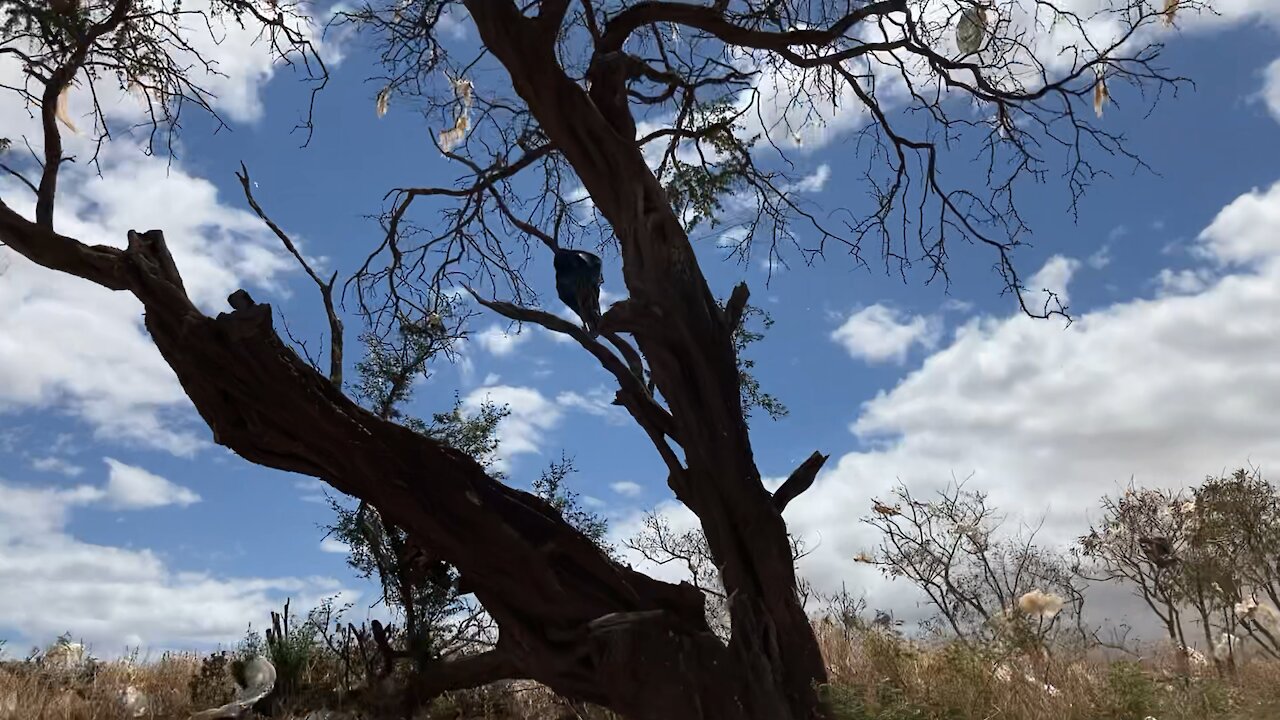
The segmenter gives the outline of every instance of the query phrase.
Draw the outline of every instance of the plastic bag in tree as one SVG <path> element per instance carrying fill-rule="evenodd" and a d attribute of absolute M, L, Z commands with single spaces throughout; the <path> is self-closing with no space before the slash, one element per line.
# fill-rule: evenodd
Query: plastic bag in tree
<path fill-rule="evenodd" d="M 455 95 L 460 104 L 459 109 L 455 116 L 455 122 L 453 127 L 440 133 L 438 139 L 440 146 L 445 152 L 449 152 L 463 140 L 469 128 L 469 116 L 472 105 L 472 83 L 465 79 L 449 79 Z"/>
<path fill-rule="evenodd" d="M 956 36 L 958 48 L 963 55 L 969 55 L 975 53 L 982 47 L 986 27 L 986 7 L 980 5 L 967 7 L 963 10 L 957 23 Z"/>
<path fill-rule="evenodd" d="M 1094 90 L 1094 97 L 1093 104 L 1096 115 L 1101 118 L 1104 112 L 1104 107 L 1110 97 L 1106 82 L 1105 71 L 1105 66 L 1099 65 L 1096 70 L 1097 80 Z"/>
<path fill-rule="evenodd" d="M 388 109 L 391 87 L 387 86 L 380 91 L 377 96 L 375 106 L 376 115 L 380 118 L 384 116 Z"/>
<path fill-rule="evenodd" d="M 69 81 L 62 89 L 57 98 L 55 114 L 56 119 L 61 122 L 74 134 L 78 135 L 79 131 L 70 118 L 68 112 L 68 101 L 71 84 Z"/>

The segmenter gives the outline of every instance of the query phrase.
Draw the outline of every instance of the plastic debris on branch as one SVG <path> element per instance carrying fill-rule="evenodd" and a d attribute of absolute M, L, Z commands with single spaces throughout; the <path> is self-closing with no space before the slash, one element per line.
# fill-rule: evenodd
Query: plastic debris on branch
<path fill-rule="evenodd" d="M 987 9 L 985 5 L 972 5 L 963 9 L 957 22 L 956 33 L 957 47 L 964 56 L 974 54 L 981 49 L 985 35 Z"/>
<path fill-rule="evenodd" d="M 461 78 L 457 79 L 449 78 L 455 97 L 459 103 L 459 107 L 455 115 L 455 121 L 453 127 L 440 133 L 438 141 L 443 151 L 449 152 L 460 144 L 469 129 L 470 121 L 470 112 L 473 100 L 473 87 L 471 81 Z"/>

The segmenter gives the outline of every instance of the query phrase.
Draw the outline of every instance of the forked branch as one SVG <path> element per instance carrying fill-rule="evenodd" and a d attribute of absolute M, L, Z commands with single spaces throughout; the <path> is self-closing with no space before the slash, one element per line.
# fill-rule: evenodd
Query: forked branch
<path fill-rule="evenodd" d="M 622 403 L 650 437 L 659 453 L 672 471 L 684 469 L 664 436 L 670 437 L 679 444 L 675 423 L 669 412 L 655 402 L 645 386 L 643 377 L 580 327 L 548 312 L 522 307 L 506 302 L 485 299 L 468 286 L 467 291 L 482 305 L 512 320 L 531 323 L 571 337 L 596 358 L 604 368 L 616 378 L 620 386 Z"/>
<path fill-rule="evenodd" d="M 242 161 L 240 172 L 236 173 L 248 203 L 257 215 L 279 239 L 319 289 L 330 331 L 329 378 L 335 387 L 341 389 L 343 382 L 343 367 L 344 331 L 341 319 L 337 312 L 333 298 L 334 284 L 337 278 L 336 270 L 327 280 L 322 279 L 298 250 L 294 242 L 263 210 L 252 194 L 250 177 L 247 169 Z"/>

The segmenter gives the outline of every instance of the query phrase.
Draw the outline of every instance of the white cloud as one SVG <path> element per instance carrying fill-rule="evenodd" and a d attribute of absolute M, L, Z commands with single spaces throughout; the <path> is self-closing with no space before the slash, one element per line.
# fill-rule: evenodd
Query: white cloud
<path fill-rule="evenodd" d="M 477 388 L 463 398 L 463 409 L 474 413 L 487 401 L 501 407 L 506 405 L 511 413 L 500 421 L 497 431 L 499 443 L 499 456 L 495 458 L 495 466 L 502 471 L 509 470 L 511 460 L 515 455 L 539 453 L 545 434 L 559 424 L 563 413 L 560 407 L 533 388 L 498 385 Z"/>
<path fill-rule="evenodd" d="M 907 621 L 927 611 L 912 590 L 850 560 L 856 553 L 876 546 L 875 531 L 851 519 L 868 514 L 872 497 L 882 497 L 899 478 L 918 496 L 926 496 L 955 478 L 971 477 L 967 487 L 990 493 L 990 503 L 1008 515 L 1011 524 L 1046 517 L 1040 540 L 1063 547 L 1084 532 L 1102 494 L 1115 493 L 1130 480 L 1153 486 L 1181 486 L 1248 463 L 1265 468 L 1280 464 L 1280 377 L 1274 372 L 1274 358 L 1280 355 L 1280 315 L 1266 311 L 1280 304 L 1280 248 L 1268 243 L 1280 199 L 1275 187 L 1246 194 L 1226 207 L 1200 237 L 1205 261 L 1216 265 L 1229 258 L 1251 258 L 1236 271 L 1178 295 L 1130 299 L 1080 315 L 1070 327 L 1017 315 L 975 318 L 957 330 L 954 341 L 925 360 L 920 368 L 860 406 L 850 427 L 865 449 L 834 456 L 813 486 L 787 507 L 788 529 L 811 543 L 814 551 L 800 562 L 800 571 L 823 592 L 839 591 L 842 583 L 866 595 L 870 607 L 891 608 Z M 1117 620 L 1123 614 L 1142 627 L 1145 615 L 1111 593 L 1095 596 L 1095 605 Z M 679 528 L 695 527 L 696 519 L 678 502 L 657 506 Z M 613 536 L 623 538 L 638 530 L 638 515 L 616 524 Z M 670 579 L 680 579 L 678 569 L 637 566 Z"/>
<path fill-rule="evenodd" d="M 1089 256 L 1086 261 L 1089 266 L 1096 271 L 1107 267 L 1113 261 L 1110 252 L 1110 245 L 1105 245 Z"/>
<path fill-rule="evenodd" d="M 1280 250 L 1266 242 L 1280 198 L 1273 190 L 1250 193 L 1230 204 L 1201 236 L 1205 248 L 1226 258 L 1253 257 L 1250 268 L 1179 295 L 1126 301 L 1079 316 L 1070 328 L 1021 316 L 977 318 L 957 330 L 955 340 L 892 388 L 864 404 L 851 430 L 873 450 L 845 454 L 787 509 L 788 523 L 797 532 L 822 538 L 820 546 L 800 564 L 806 575 L 830 591 L 842 581 L 867 585 L 875 603 L 901 598 L 869 572 L 849 562 L 849 556 L 872 545 L 875 539 L 865 526 L 849 522 L 850 513 L 866 513 L 871 497 L 881 495 L 899 477 L 919 495 L 972 472 L 970 487 L 991 492 L 991 503 L 1026 521 L 1051 508 L 1043 538 L 1065 544 L 1085 529 L 1086 516 L 1101 495 L 1114 492 L 1133 475 L 1137 483 L 1180 485 L 1250 462 L 1266 468 L 1280 460 L 1280 419 L 1274 413 L 1280 394 L 1273 358 L 1280 354 L 1280 316 L 1264 311 L 1280 302 Z"/>
<path fill-rule="evenodd" d="M 1237 198 L 1219 212 L 1209 226 L 1199 234 L 1191 251 L 1193 256 L 1214 261 L 1219 266 L 1244 266 L 1273 259 L 1280 253 L 1280 233 L 1275 232 L 1275 228 L 1280 227 L 1280 181 L 1265 190 L 1254 189 Z"/>
<path fill-rule="evenodd" d="M 474 336 L 482 348 L 496 356 L 502 357 L 510 354 L 520 345 L 529 339 L 531 333 L 518 330 L 509 332 L 497 323 L 493 323 L 487 328 Z"/>
<path fill-rule="evenodd" d="M 590 391 L 585 395 L 572 391 L 562 392 L 556 396 L 556 403 L 562 407 L 578 410 L 596 416 L 601 417 L 611 424 L 616 425 L 630 424 L 630 417 L 624 408 L 612 403 L 616 396 L 616 391 L 603 386 L 598 386 Z"/>
<path fill-rule="evenodd" d="M 348 600 L 356 597 L 335 580 L 315 577 L 299 578 L 216 577 L 207 573 L 174 571 L 158 553 L 148 549 L 129 549 L 83 542 L 65 530 L 73 509 L 113 503 L 116 497 L 130 498 L 109 483 L 105 488 L 82 485 L 68 489 L 16 485 L 0 479 L 0 616 L 5 634 L 28 643 L 43 643 L 68 630 L 91 645 L 96 655 L 119 655 L 126 645 L 152 647 L 186 647 L 232 642 L 242 636 L 246 623 L 262 618 L 288 595 L 301 607 L 312 605 L 324 596 L 337 594 Z"/>
<path fill-rule="evenodd" d="M 944 312 L 955 312 L 966 313 L 973 309 L 974 303 L 953 298 L 948 298 L 940 305 L 940 310 Z"/>
<path fill-rule="evenodd" d="M 750 229 L 744 225 L 736 225 L 730 227 L 719 233 L 716 237 L 716 246 L 724 248 L 729 248 L 738 246 L 742 241 L 746 239 Z"/>
<path fill-rule="evenodd" d="M 294 483 L 294 487 L 304 493 L 299 496 L 302 501 L 319 504 L 327 504 L 328 500 L 325 494 L 332 487 L 322 481 L 314 479 L 308 479 L 304 480 L 299 480 Z"/>
<path fill-rule="evenodd" d="M 610 488 L 616 493 L 624 496 L 633 498 L 639 496 L 643 490 L 642 486 L 637 483 L 630 481 L 620 481 L 611 483 Z"/>
<path fill-rule="evenodd" d="M 831 167 L 827 164 L 823 162 L 814 172 L 787 186 L 784 191 L 791 192 L 804 193 L 820 192 L 825 186 L 831 175 Z"/>
<path fill-rule="evenodd" d="M 199 501 L 199 495 L 187 488 L 177 485 L 166 479 L 138 467 L 129 465 L 111 458 L 103 458 L 109 468 L 109 477 L 105 492 L 105 499 L 113 507 L 120 509 L 144 509 L 172 505 L 187 506 Z"/>
<path fill-rule="evenodd" d="M 906 318 L 898 311 L 880 304 L 875 304 L 852 314 L 829 337 L 842 345 L 853 358 L 872 363 L 893 361 L 899 364 L 905 362 L 906 354 L 913 345 L 920 345 L 926 348 L 934 348 L 942 332 L 941 321 L 935 317 L 913 316 Z"/>
<path fill-rule="evenodd" d="M 831 92 L 829 75 L 821 78 L 786 64 L 765 62 L 765 52 L 752 52 L 739 56 L 740 69 L 758 71 L 755 87 L 742 93 L 739 105 L 747 107 L 745 137 L 766 132 L 772 144 L 784 150 L 816 151 L 860 129 L 870 118 L 863 102 L 842 82 Z M 1052 9 L 1031 0 L 1021 0 L 999 6 L 1002 37 L 1020 37 L 1026 48 L 995 64 L 1012 78 L 988 70 L 987 81 L 1031 90 L 1039 86 L 1042 67 L 1053 82 L 1081 62 L 1077 48 L 1103 48 L 1118 40 L 1128 31 L 1123 10 L 1132 0 L 1060 0 L 1053 5 L 1063 12 L 1082 19 L 1083 34 L 1074 22 L 1054 21 Z M 1129 38 L 1129 53 L 1147 43 L 1176 41 L 1179 36 L 1219 31 L 1259 20 L 1280 29 L 1280 5 L 1272 0 L 1220 0 L 1213 3 L 1213 12 L 1179 14 L 1176 31 L 1152 21 Z M 929 63 L 900 54 L 875 53 L 844 64 L 855 77 L 874 76 L 874 81 L 862 81 L 890 117 L 910 99 L 898 63 L 904 62 L 916 93 L 924 87 L 951 97 L 960 93 L 938 81 Z M 918 32 L 943 56 L 956 57 L 954 22 L 961 4 L 954 0 L 924 0 L 913 11 Z M 858 39 L 863 42 L 899 40 L 900 23 L 881 23 L 878 28 L 869 24 L 859 27 Z M 957 80 L 972 82 L 971 74 L 954 73 Z M 797 98 L 797 88 L 806 88 L 813 94 Z"/>
<path fill-rule="evenodd" d="M 1029 300 L 1038 295 L 1051 292 L 1056 294 L 1060 302 L 1065 306 L 1069 300 L 1068 285 L 1081 264 L 1078 260 L 1054 254 L 1025 284 Z"/>
<path fill-rule="evenodd" d="M 687 579 L 687 571 L 682 568 L 682 563 L 655 564 L 647 560 L 641 554 L 625 546 L 625 541 L 635 537 L 643 528 L 644 511 L 634 511 L 610 524 L 608 539 L 619 551 L 623 560 L 636 569 L 658 579 L 675 582 Z M 698 517 L 681 502 L 674 500 L 667 500 L 656 505 L 652 511 L 662 516 L 668 523 L 674 534 L 680 534 L 701 527 Z"/>
<path fill-rule="evenodd" d="M 124 293 L 114 293 L 81 280 L 39 268 L 5 248 L 0 248 L 0 410 L 55 408 L 90 424 L 97 437 L 162 448 L 177 454 L 190 454 L 205 444 L 207 430 L 187 421 L 195 418 L 180 386 L 142 329 L 138 302 Z M 55 219 L 58 230 L 88 243 L 123 247 L 128 229 L 162 228 L 191 297 L 204 311 L 225 310 L 225 296 L 242 285 L 278 290 L 279 275 L 294 268 L 274 237 L 250 212 L 225 203 L 212 183 L 189 174 L 181 164 L 142 154 L 141 138 L 118 131 L 100 154 L 102 177 L 85 163 L 67 165 L 62 173 Z M 192 78 L 219 96 L 213 104 L 233 119 L 250 120 L 261 115 L 260 94 L 273 69 L 267 46 L 254 43 L 255 29 L 214 28 L 224 39 L 218 45 L 196 31 L 190 39 L 227 77 Z M 140 120 L 143 107 L 133 98 L 106 81 L 97 88 L 98 100 L 113 122 L 121 126 Z M 0 102 L 0 123 L 10 137 L 40 138 L 37 122 L 18 101 Z M 0 182 L 0 193 L 15 210 L 31 217 L 34 205 L 29 192 L 7 174 Z M 21 85 L 22 69 L 11 56 L 0 57 L 0 82 L 8 86 Z M 64 137 L 67 155 L 93 156 L 89 132 Z M 71 92 L 70 115 L 80 120 L 89 115 L 94 100 L 84 90 Z M 207 0 L 183 6 L 194 11 L 207 6 Z"/>
<path fill-rule="evenodd" d="M 319 543 L 319 548 L 322 552 L 345 555 L 350 553 L 351 547 L 347 544 L 340 541 L 332 537 L 326 537 Z"/>
<path fill-rule="evenodd" d="M 43 472 L 54 472 L 62 474 L 69 477 L 75 477 L 79 475 L 84 471 L 83 467 L 70 462 L 62 458 L 51 456 L 33 458 L 30 464 L 33 469 Z"/>
<path fill-rule="evenodd" d="M 1213 279 L 1213 273 L 1203 268 L 1182 269 L 1176 271 L 1168 268 L 1160 269 L 1155 281 L 1158 296 L 1199 293 L 1209 286 Z"/>
<path fill-rule="evenodd" d="M 1259 95 L 1274 119 L 1280 123 L 1280 58 L 1269 64 L 1263 71 L 1263 85 Z"/>

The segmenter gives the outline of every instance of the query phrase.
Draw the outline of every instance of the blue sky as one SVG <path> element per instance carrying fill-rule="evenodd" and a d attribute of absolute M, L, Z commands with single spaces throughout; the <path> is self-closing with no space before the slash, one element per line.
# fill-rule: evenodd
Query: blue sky
<path fill-rule="evenodd" d="M 1017 517 L 1048 515 L 1046 537 L 1064 542 L 1079 532 L 1098 496 L 1129 480 L 1177 486 L 1249 461 L 1266 468 L 1280 450 L 1280 378 L 1270 361 L 1280 349 L 1280 235 L 1280 173 L 1275 168 L 1280 135 L 1280 8 L 1264 0 L 1235 0 L 1216 21 L 1191 17 L 1169 36 L 1165 65 L 1198 81 L 1145 118 L 1146 103 L 1121 86 L 1102 123 L 1126 135 L 1159 176 L 1112 161 L 1072 223 L 1062 185 L 1025 186 L 1021 207 L 1035 234 L 1016 257 L 1021 270 L 1068 294 L 1075 325 L 1018 317 L 981 247 L 953 246 L 949 291 L 914 271 L 905 284 L 868 247 L 869 270 L 836 252 L 809 268 L 794 252 L 766 288 L 761 254 L 745 264 L 722 262 L 714 236 L 696 239 L 706 275 L 719 296 L 743 279 L 778 324 L 750 350 L 762 386 L 792 409 L 785 420 L 752 419 L 756 456 L 764 476 L 777 479 L 816 448 L 833 456 L 816 486 L 787 511 L 792 528 L 818 547 L 801 569 L 819 588 L 862 587 L 877 606 L 915 604 L 914 596 L 884 584 L 848 559 L 874 541 L 854 520 L 898 477 L 920 491 L 965 475 Z M 141 331 L 137 303 L 77 280 L 55 277 L 0 248 L 0 634 L 18 650 L 70 629 L 109 655 L 124 646 L 200 648 L 234 639 L 289 595 L 302 606 L 340 590 L 362 610 L 374 597 L 320 541 L 329 512 L 309 479 L 254 467 L 215 445 Z M 457 173 L 433 148 L 420 114 L 395 103 L 381 120 L 373 112 L 372 58 L 359 43 L 343 42 L 331 86 L 320 96 L 317 131 L 309 149 L 291 132 L 306 90 L 238 35 L 226 50 L 221 103 L 234 131 L 210 134 L 208 122 L 189 121 L 173 169 L 120 140 L 104 161 L 104 180 L 72 172 L 64 190 L 62 230 L 89 242 L 120 245 L 126 229 L 165 228 L 193 293 L 208 311 L 224 310 L 226 293 L 242 286 L 286 316 L 294 332 L 315 342 L 323 326 L 317 294 L 246 209 L 233 171 L 247 162 L 261 203 L 324 267 L 348 274 L 378 237 L 374 214 L 391 186 L 445 184 Z M 607 374 L 576 348 L 529 327 L 512 338 L 498 318 L 479 317 L 462 365 L 440 365 L 410 408 L 421 416 L 451 406 L 453 394 L 511 402 L 513 414 L 502 430 L 511 482 L 524 487 L 563 449 L 576 460 L 575 488 L 625 536 L 642 510 L 656 508 L 681 526 L 690 516 L 670 502 L 663 469 L 640 432 L 612 406 Z M 793 155 L 799 173 L 822 179 L 805 198 L 832 210 L 860 195 L 857 157 L 848 133 L 832 132 Z M 547 258 L 537 258 L 530 282 L 557 311 Z M 953 156 L 946 177 L 956 185 L 983 181 L 972 166 Z M 622 293 L 616 254 L 605 253 L 606 292 Z M 19 208 L 27 202 L 14 183 L 0 179 L 0 195 Z M 11 107 L 0 116 L 28 128 L 26 115 Z M 347 343 L 355 351 L 357 322 L 350 320 Z"/>

